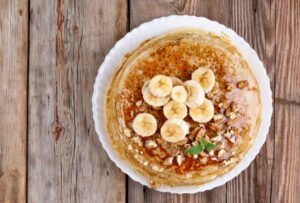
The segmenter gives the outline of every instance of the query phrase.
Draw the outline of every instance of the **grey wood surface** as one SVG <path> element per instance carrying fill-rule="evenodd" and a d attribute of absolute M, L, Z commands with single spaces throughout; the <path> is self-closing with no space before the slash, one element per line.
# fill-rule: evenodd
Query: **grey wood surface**
<path fill-rule="evenodd" d="M 0 202 L 76 202 L 177 202 L 298 202 L 300 197 L 299 191 L 300 181 L 299 171 L 300 159 L 298 155 L 300 151 L 300 46 L 299 42 L 300 26 L 300 0 L 152 0 L 91 0 L 87 1 L 73 0 L 56 0 L 52 1 L 32 0 L 1 0 L 0 5 L 0 91 L 1 95 L 0 110 Z M 99 67 L 111 47 L 127 32 L 141 24 L 154 18 L 171 14 L 204 16 L 228 26 L 244 37 L 257 52 L 266 67 L 273 91 L 274 111 L 269 134 L 265 145 L 247 170 L 225 185 L 206 192 L 190 195 L 177 195 L 162 193 L 146 188 L 127 177 L 111 162 L 102 147 L 95 133 L 91 109 L 91 99 L 94 81 Z"/>
<path fill-rule="evenodd" d="M 126 33 L 127 21 L 127 7 L 126 2 L 117 0 L 107 1 L 100 0 L 78 1 L 65 0 L 53 1 L 31 0 L 30 6 L 29 82 L 28 143 L 28 202 L 124 202 L 126 193 L 125 182 L 125 176 L 110 160 L 102 148 L 94 129 L 91 107 L 94 79 L 105 55 L 117 40 Z"/>

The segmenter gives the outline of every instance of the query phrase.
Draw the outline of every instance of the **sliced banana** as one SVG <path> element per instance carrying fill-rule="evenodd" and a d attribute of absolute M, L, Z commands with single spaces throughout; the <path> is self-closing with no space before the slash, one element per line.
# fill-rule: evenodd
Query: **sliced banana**
<path fill-rule="evenodd" d="M 134 118 L 133 123 L 132 125 L 135 132 L 142 137 L 146 137 L 155 134 L 155 133 L 157 129 L 157 122 L 154 116 L 148 113 L 140 113 Z"/>
<path fill-rule="evenodd" d="M 214 108 L 213 104 L 210 100 L 206 99 L 204 99 L 204 101 L 201 105 L 194 109 L 190 109 L 189 114 L 193 120 L 200 123 L 204 123 L 208 122 L 213 118 L 214 114 Z"/>
<path fill-rule="evenodd" d="M 183 85 L 183 83 L 179 78 L 175 77 L 170 77 L 171 81 L 172 79 L 173 87 L 175 86 L 182 85 Z"/>
<path fill-rule="evenodd" d="M 212 90 L 215 84 L 215 76 L 213 72 L 210 68 L 206 67 L 201 67 L 192 73 L 192 80 L 194 80 L 198 82 L 202 87 L 206 93 Z"/>
<path fill-rule="evenodd" d="M 188 107 L 192 109 L 197 107 L 201 105 L 203 103 L 205 94 L 200 84 L 193 80 L 189 80 L 184 83 L 184 86 L 187 91 L 187 98 L 186 102 L 185 102 Z"/>
<path fill-rule="evenodd" d="M 187 92 L 184 86 L 175 86 L 172 90 L 171 94 L 171 98 L 176 101 L 179 102 L 184 102 L 182 103 L 186 102 L 187 98 Z"/>
<path fill-rule="evenodd" d="M 150 92 L 155 96 L 160 97 L 165 97 L 171 94 L 171 93 L 173 86 L 172 81 L 169 77 L 162 75 L 156 75 L 150 80 L 149 87 Z"/>
<path fill-rule="evenodd" d="M 189 131 L 189 126 L 184 120 L 177 118 L 173 118 L 175 117 L 168 119 L 163 125 L 160 130 L 162 138 L 167 141 L 172 143 L 177 142 L 183 140 L 188 133 Z"/>
<path fill-rule="evenodd" d="M 142 93 L 144 101 L 148 104 L 154 107 L 159 107 L 165 105 L 170 99 L 170 95 L 165 97 L 157 97 L 152 94 L 149 90 L 149 81 L 146 81 L 143 86 L 142 89 Z"/>
<path fill-rule="evenodd" d="M 163 108 L 163 112 L 166 117 L 168 119 L 173 117 L 182 119 L 186 117 L 187 115 L 187 108 L 185 104 L 180 102 L 174 101 L 169 101 Z"/>

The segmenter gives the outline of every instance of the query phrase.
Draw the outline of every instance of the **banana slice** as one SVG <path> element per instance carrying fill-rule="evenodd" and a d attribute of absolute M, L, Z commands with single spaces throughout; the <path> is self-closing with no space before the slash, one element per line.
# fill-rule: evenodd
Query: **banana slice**
<path fill-rule="evenodd" d="M 192 73 L 192 80 L 194 80 L 198 82 L 201 85 L 205 92 L 206 93 L 212 90 L 215 84 L 215 76 L 213 72 L 210 68 L 206 67 L 201 67 L 197 69 L 197 70 Z"/>
<path fill-rule="evenodd" d="M 172 79 L 173 87 L 175 86 L 182 85 L 183 85 L 183 83 L 179 78 L 175 77 L 170 77 L 171 81 Z"/>
<path fill-rule="evenodd" d="M 142 137 L 146 137 L 155 134 L 155 133 L 157 129 L 157 122 L 154 116 L 148 113 L 140 113 L 134 118 L 133 123 L 132 125 L 135 132 Z"/>
<path fill-rule="evenodd" d="M 177 142 L 183 140 L 188 133 L 189 131 L 189 127 L 187 123 L 183 120 L 178 118 L 173 118 L 175 117 L 168 119 L 163 125 L 160 130 L 162 138 L 167 141 L 172 143 Z"/>
<path fill-rule="evenodd" d="M 197 107 L 201 105 L 203 103 L 205 94 L 200 84 L 193 80 L 189 80 L 184 83 L 184 87 L 186 88 L 187 92 L 187 100 L 185 103 L 188 107 L 192 109 Z"/>
<path fill-rule="evenodd" d="M 213 118 L 214 114 L 214 108 L 213 104 L 210 100 L 206 99 L 204 99 L 204 102 L 198 107 L 194 109 L 190 109 L 189 114 L 193 120 L 200 123 L 204 123 L 208 122 Z"/>
<path fill-rule="evenodd" d="M 182 103 L 186 102 L 187 98 L 187 92 L 185 88 L 183 87 L 185 86 L 175 86 L 172 90 L 171 94 L 171 98 L 176 101 L 179 102 L 184 102 Z"/>
<path fill-rule="evenodd" d="M 165 97 L 157 97 L 152 94 L 149 90 L 149 81 L 146 81 L 143 86 L 142 89 L 142 93 L 144 101 L 148 104 L 155 107 L 159 107 L 165 105 L 170 99 L 170 95 Z"/>
<path fill-rule="evenodd" d="M 156 75 L 150 80 L 149 87 L 150 92 L 155 96 L 160 97 L 165 97 L 171 94 L 172 88 L 173 88 L 172 81 L 169 77 L 162 75 Z"/>
<path fill-rule="evenodd" d="M 168 119 L 173 117 L 182 119 L 186 117 L 187 115 L 187 108 L 185 104 L 180 102 L 174 101 L 170 101 L 170 102 L 166 104 L 163 108 L 163 112 L 166 117 Z"/>

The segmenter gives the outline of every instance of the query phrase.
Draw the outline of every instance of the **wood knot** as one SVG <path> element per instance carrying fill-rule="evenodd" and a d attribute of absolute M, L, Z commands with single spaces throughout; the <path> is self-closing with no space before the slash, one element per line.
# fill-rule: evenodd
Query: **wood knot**
<path fill-rule="evenodd" d="M 63 131 L 63 126 L 57 121 L 55 121 L 53 125 L 53 133 L 55 141 L 58 142 L 59 138 L 60 139 L 62 131 Z"/>

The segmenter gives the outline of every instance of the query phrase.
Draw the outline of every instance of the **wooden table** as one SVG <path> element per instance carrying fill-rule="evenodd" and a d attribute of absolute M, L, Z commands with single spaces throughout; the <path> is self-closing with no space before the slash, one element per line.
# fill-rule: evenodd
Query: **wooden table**
<path fill-rule="evenodd" d="M 218 202 L 299 202 L 300 196 L 300 66 L 300 0 L 129 0 L 0 0 L 0 7 L 0 121 L 0 202 L 31 202 L 35 203 L 46 202 L 155 202 Z M 209 191 L 192 195 L 174 195 L 151 190 L 133 181 L 119 170 L 110 160 L 102 148 L 94 129 L 91 107 L 91 98 L 93 91 L 93 85 L 99 66 L 114 43 L 135 27 L 154 18 L 171 14 L 184 14 L 204 16 L 222 23 L 231 28 L 246 39 L 257 52 L 266 67 L 273 91 L 274 109 L 271 128 L 266 143 L 255 160 L 247 170 L 225 185 Z"/>

